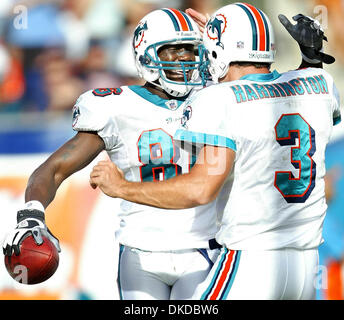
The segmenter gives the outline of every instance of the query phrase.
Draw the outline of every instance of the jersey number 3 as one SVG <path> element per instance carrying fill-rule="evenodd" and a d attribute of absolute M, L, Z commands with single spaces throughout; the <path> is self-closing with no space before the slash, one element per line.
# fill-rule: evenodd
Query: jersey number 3
<path fill-rule="evenodd" d="M 280 146 L 292 146 L 290 152 L 291 163 L 295 168 L 299 170 L 299 174 L 296 178 L 291 171 L 276 171 L 275 176 L 274 185 L 288 203 L 304 203 L 308 198 L 313 190 L 315 185 L 316 169 L 316 164 L 313 160 L 312 157 L 316 150 L 315 137 L 315 133 L 312 127 L 304 120 L 300 114 L 283 114 L 280 118 L 275 126 L 276 139 Z"/>

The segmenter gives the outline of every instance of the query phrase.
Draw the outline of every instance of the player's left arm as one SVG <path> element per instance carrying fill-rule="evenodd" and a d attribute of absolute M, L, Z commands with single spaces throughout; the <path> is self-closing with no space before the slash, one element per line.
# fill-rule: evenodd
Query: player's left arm
<path fill-rule="evenodd" d="M 101 161 L 94 167 L 90 175 L 90 185 L 94 188 L 99 187 L 106 194 L 111 197 L 120 198 L 137 203 L 167 209 L 180 209 L 193 207 L 206 204 L 214 200 L 220 191 L 224 183 L 232 168 L 235 157 L 235 153 L 232 149 L 207 145 L 202 148 L 195 164 L 189 173 L 177 176 L 168 180 L 155 182 L 130 182 L 125 180 L 121 171 L 111 161 Z"/>

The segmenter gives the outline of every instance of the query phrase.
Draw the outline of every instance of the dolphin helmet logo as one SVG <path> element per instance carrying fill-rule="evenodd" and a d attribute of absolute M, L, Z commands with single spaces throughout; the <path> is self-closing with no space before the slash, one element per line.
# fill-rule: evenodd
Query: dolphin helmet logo
<path fill-rule="evenodd" d="M 212 40 L 217 40 L 217 41 L 216 45 L 221 47 L 224 48 L 224 46 L 221 40 L 222 35 L 225 31 L 227 27 L 227 21 L 226 17 L 222 14 L 217 14 L 213 19 L 209 20 L 206 27 L 207 29 L 207 36 Z"/>
<path fill-rule="evenodd" d="M 144 36 L 144 31 L 147 30 L 148 30 L 147 22 L 141 22 L 137 27 L 134 32 L 133 45 L 135 49 L 139 47 L 143 40 Z"/>

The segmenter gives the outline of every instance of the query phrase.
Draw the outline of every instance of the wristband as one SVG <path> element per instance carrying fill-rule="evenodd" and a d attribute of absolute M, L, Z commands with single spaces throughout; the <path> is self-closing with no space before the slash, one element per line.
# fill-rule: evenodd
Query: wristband
<path fill-rule="evenodd" d="M 302 59 L 308 63 L 312 64 L 316 64 L 322 62 L 321 60 L 315 59 L 311 59 L 307 57 L 301 52 Z"/>
<path fill-rule="evenodd" d="M 313 64 L 317 64 L 322 62 L 321 60 L 314 58 L 316 59 L 312 59 L 308 57 L 302 52 L 302 48 L 300 46 L 302 59 L 308 63 Z M 324 53 L 323 52 L 323 48 L 321 48 L 318 52 Z"/>
<path fill-rule="evenodd" d="M 33 201 L 26 202 L 22 208 L 20 209 L 23 210 L 38 210 L 44 212 L 45 212 L 44 205 L 43 207 L 42 203 L 36 200 L 31 200 Z"/>
<path fill-rule="evenodd" d="M 35 200 L 25 203 L 25 204 L 21 210 L 18 210 L 17 215 L 17 222 L 19 223 L 23 220 L 27 218 L 35 218 L 45 223 L 45 220 L 44 207 L 39 201 Z"/>

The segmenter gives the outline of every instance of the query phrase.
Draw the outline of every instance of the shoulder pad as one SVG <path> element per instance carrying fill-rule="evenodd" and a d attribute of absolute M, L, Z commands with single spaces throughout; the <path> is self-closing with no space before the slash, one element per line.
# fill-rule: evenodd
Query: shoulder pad
<path fill-rule="evenodd" d="M 94 90 L 90 90 L 81 95 L 77 100 L 73 108 L 73 129 L 77 131 L 98 131 L 104 128 L 108 120 L 108 103 L 103 100 L 99 100 L 99 98 L 93 94 Z"/>

